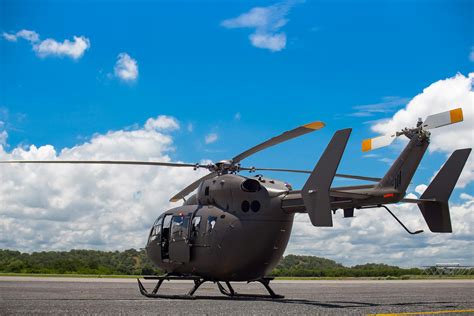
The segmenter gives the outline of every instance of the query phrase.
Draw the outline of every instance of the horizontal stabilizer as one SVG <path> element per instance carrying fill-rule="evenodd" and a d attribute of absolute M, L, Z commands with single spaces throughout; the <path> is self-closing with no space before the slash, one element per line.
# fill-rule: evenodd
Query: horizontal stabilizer
<path fill-rule="evenodd" d="M 352 129 L 344 129 L 336 132 L 332 138 L 304 186 L 301 193 L 306 210 L 309 215 L 311 221 L 314 226 L 321 226 L 332 227 L 332 217 L 330 203 L 330 188 L 346 146 Z"/>

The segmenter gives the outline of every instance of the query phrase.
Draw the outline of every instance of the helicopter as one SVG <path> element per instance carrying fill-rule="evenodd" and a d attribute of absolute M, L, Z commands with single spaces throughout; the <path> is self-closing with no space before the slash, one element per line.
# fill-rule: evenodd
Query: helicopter
<path fill-rule="evenodd" d="M 471 147 L 454 151 L 419 199 L 405 198 L 406 191 L 430 143 L 430 130 L 463 121 L 462 108 L 452 110 L 428 116 L 424 122 L 420 118 L 415 127 L 402 129 L 391 134 L 364 140 L 361 147 L 364 152 L 390 145 L 397 137 L 404 136 L 408 138 L 408 143 L 384 176 L 380 178 L 336 173 L 352 130 L 348 128 L 336 131 L 313 170 L 303 170 L 250 167 L 241 167 L 241 161 L 264 149 L 323 128 L 325 123 L 318 121 L 303 125 L 274 137 L 235 156 L 231 159 L 207 164 L 197 164 L 150 161 L 60 160 L 39 161 L 13 160 L 0 162 L 5 163 L 98 164 L 143 165 L 205 169 L 211 172 L 192 183 L 171 198 L 171 202 L 184 201 L 182 205 L 168 210 L 159 215 L 151 227 L 145 248 L 148 256 L 154 264 L 167 273 L 160 276 L 145 276 L 144 279 L 158 281 L 150 293 L 137 278 L 140 293 L 146 297 L 192 299 L 196 298 L 195 293 L 204 282 L 215 282 L 221 293 L 230 297 L 261 297 L 275 299 L 284 297 L 275 293 L 270 286 L 271 277 L 267 276 L 283 256 L 290 237 L 295 213 L 307 213 L 313 226 L 320 227 L 333 227 L 333 214 L 342 209 L 344 219 L 354 217 L 354 210 L 376 208 L 385 208 L 409 234 L 420 234 L 422 230 L 411 232 L 386 205 L 402 202 L 417 204 L 431 232 L 438 233 L 452 233 L 448 200 L 471 152 Z M 301 190 L 295 190 L 287 182 L 258 175 L 246 177 L 241 175 L 240 171 L 269 171 L 303 173 L 310 174 Z M 194 287 L 186 295 L 174 295 L 159 293 L 163 281 L 194 280 Z M 260 282 L 269 293 L 264 295 L 236 293 L 230 282 Z M 372 184 L 338 187 L 331 187 L 335 177 L 368 181 Z"/>

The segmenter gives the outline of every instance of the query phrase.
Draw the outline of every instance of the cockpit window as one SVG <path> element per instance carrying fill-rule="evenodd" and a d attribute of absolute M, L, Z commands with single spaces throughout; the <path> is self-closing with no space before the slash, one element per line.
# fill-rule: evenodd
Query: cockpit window
<path fill-rule="evenodd" d="M 162 215 L 158 217 L 153 226 L 150 232 L 149 241 L 150 242 L 156 240 L 160 240 L 161 238 L 161 234 L 162 220 L 164 215 Z"/>
<path fill-rule="evenodd" d="M 164 216 L 164 214 L 160 215 L 155 221 L 154 226 L 160 224 L 161 224 L 162 220 Z"/>

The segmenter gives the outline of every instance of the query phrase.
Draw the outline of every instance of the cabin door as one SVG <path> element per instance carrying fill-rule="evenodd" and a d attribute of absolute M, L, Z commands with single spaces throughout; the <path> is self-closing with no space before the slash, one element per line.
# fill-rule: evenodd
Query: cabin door
<path fill-rule="evenodd" d="M 169 245 L 169 260 L 177 262 L 186 263 L 190 261 L 190 249 L 189 240 L 190 220 L 190 216 L 184 216 L 178 215 L 172 217 L 171 223 L 171 227 Z"/>

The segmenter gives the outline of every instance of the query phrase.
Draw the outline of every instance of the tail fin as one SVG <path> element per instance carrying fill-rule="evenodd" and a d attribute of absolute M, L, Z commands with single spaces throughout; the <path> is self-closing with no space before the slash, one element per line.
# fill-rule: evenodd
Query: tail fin
<path fill-rule="evenodd" d="M 436 201 L 425 201 L 418 204 L 422 214 L 429 227 L 432 232 L 448 233 L 452 232 L 448 201 L 472 149 L 468 148 L 466 149 L 461 149 L 454 152 L 443 166 L 431 183 L 420 198 L 420 200 L 429 199 L 433 199 Z"/>
<path fill-rule="evenodd" d="M 403 151 L 379 183 L 376 189 L 386 189 L 388 188 L 393 189 L 400 193 L 400 196 L 403 196 L 415 172 L 418 167 L 420 162 L 424 155 L 429 144 L 428 139 L 414 135 L 410 140 Z"/>
<path fill-rule="evenodd" d="M 348 129 L 340 130 L 335 133 L 308 179 L 303 188 L 301 193 L 306 210 L 308 213 L 311 221 L 314 226 L 324 226 L 329 227 L 333 226 L 332 221 L 332 217 L 330 205 L 330 187 L 343 154 L 352 129 Z"/>

